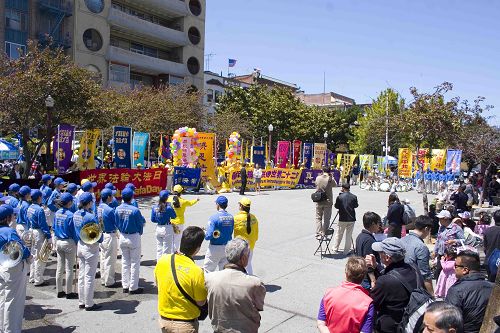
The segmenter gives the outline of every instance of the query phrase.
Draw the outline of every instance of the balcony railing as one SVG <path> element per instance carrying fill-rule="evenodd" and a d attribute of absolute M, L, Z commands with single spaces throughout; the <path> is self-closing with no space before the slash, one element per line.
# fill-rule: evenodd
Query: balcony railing
<path fill-rule="evenodd" d="M 49 12 L 53 14 L 58 14 L 62 13 L 66 16 L 71 16 L 73 12 L 72 13 L 73 8 L 71 2 L 58 0 L 38 0 L 37 2 L 40 9 L 40 10 L 44 10 Z"/>

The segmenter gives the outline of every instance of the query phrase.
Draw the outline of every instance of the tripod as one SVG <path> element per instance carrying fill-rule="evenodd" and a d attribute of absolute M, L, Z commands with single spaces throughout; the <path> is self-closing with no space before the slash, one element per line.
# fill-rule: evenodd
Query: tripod
<path fill-rule="evenodd" d="M 332 255 L 329 246 L 333 238 L 334 230 L 333 225 L 338 216 L 338 210 L 337 213 L 322 236 L 318 239 L 319 243 L 319 244 L 313 255 L 316 255 L 319 251 L 320 255 L 321 260 L 326 254 Z"/>

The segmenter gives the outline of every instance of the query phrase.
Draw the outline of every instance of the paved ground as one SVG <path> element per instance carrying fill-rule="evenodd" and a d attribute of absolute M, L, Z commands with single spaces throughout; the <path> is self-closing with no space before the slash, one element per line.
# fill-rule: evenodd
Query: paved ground
<path fill-rule="evenodd" d="M 262 313 L 261 332 L 316 332 L 315 320 L 320 300 L 326 288 L 340 283 L 344 274 L 345 256 L 338 255 L 320 260 L 319 255 L 312 256 L 318 241 L 313 237 L 314 225 L 314 205 L 310 199 L 311 190 L 282 190 L 265 192 L 258 196 L 248 193 L 252 203 L 252 211 L 259 220 L 260 237 L 256 245 L 253 261 L 254 273 L 264 281 L 268 292 L 265 300 L 266 306 Z M 153 273 L 155 262 L 155 249 L 154 226 L 148 221 L 142 240 L 141 284 L 145 289 L 145 295 L 124 295 L 120 289 L 109 289 L 101 288 L 99 280 L 95 295 L 96 302 L 104 306 L 100 312 L 86 312 L 78 309 L 77 300 L 56 299 L 55 294 L 55 277 L 56 263 L 54 259 L 49 263 L 45 272 L 50 283 L 48 287 L 34 288 L 30 283 L 28 287 L 23 332 L 111 332 L 115 333 L 144 331 L 157 332 L 157 290 L 153 283 Z M 383 216 L 386 211 L 388 193 L 369 192 L 353 187 L 353 193 L 357 195 L 360 205 L 357 211 L 358 219 L 354 231 L 354 239 L 362 228 L 361 217 L 365 211 L 372 210 Z M 188 225 L 204 226 L 209 215 L 213 213 L 215 196 L 202 195 L 199 204 L 187 209 L 186 220 Z M 418 215 L 423 212 L 421 196 L 414 191 L 401 194 L 401 198 L 409 198 Z M 149 208 L 154 199 L 142 199 L 140 203 L 143 214 L 149 219 Z M 236 213 L 238 196 L 233 193 L 228 195 L 230 201 L 229 212 Z M 208 320 L 200 324 L 200 332 L 212 332 Z M 196 262 L 201 265 L 207 244 L 204 244 Z M 338 193 L 340 189 L 335 189 L 334 193 Z"/>

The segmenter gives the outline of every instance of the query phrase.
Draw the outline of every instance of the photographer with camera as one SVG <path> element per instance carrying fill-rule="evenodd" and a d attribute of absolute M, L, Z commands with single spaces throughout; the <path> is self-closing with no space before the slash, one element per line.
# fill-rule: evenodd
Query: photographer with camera
<path fill-rule="evenodd" d="M 316 177 L 315 183 L 316 187 L 316 193 L 320 194 L 320 199 L 312 199 L 316 204 L 316 238 L 320 239 L 324 235 L 326 230 L 329 226 L 329 222 L 332 214 L 333 196 L 333 191 L 334 181 L 330 174 L 330 170 L 328 166 L 323 166 L 322 173 Z"/>
<path fill-rule="evenodd" d="M 341 192 L 337 198 L 335 204 L 335 208 L 338 209 L 339 220 L 337 233 L 335 235 L 334 248 L 334 252 L 338 252 L 339 246 L 342 240 L 344 232 L 346 233 L 346 237 L 344 249 L 344 254 L 348 254 L 348 253 L 351 248 L 352 244 L 352 235 L 354 224 L 356 220 L 355 209 L 358 205 L 357 197 L 350 192 L 350 187 L 349 183 L 343 183 L 342 186 Z"/>

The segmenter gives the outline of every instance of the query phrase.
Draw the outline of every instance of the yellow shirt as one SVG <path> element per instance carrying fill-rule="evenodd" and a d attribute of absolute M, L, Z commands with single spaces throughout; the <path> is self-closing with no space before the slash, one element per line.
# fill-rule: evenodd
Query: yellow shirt
<path fill-rule="evenodd" d="M 243 238 L 248 241 L 250 249 L 253 250 L 256 242 L 258 239 L 258 221 L 254 215 L 250 213 L 251 221 L 251 231 L 248 235 L 246 227 L 247 219 L 247 212 L 241 211 L 236 215 L 234 217 L 234 237 L 239 237 Z"/>
<path fill-rule="evenodd" d="M 155 268 L 154 273 L 158 288 L 158 311 L 161 316 L 171 319 L 190 320 L 197 318 L 200 314 L 199 308 L 185 298 L 176 286 L 171 269 L 171 254 L 166 254 L 160 258 Z M 175 257 L 175 262 L 177 277 L 180 284 L 189 296 L 196 301 L 202 302 L 207 299 L 207 292 L 205 288 L 205 282 L 203 270 L 195 264 L 193 260 L 186 256 L 177 254 Z"/>
<path fill-rule="evenodd" d="M 186 200 L 181 197 L 179 198 L 180 206 L 179 208 L 174 207 L 173 202 L 173 197 L 175 196 L 170 196 L 167 201 L 167 202 L 171 203 L 171 205 L 175 212 L 177 217 L 174 219 L 170 220 L 172 224 L 176 224 L 179 225 L 186 223 L 185 222 L 184 216 L 186 207 L 191 206 L 192 206 L 198 202 L 198 200 Z"/>

